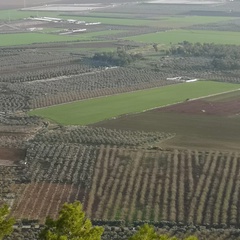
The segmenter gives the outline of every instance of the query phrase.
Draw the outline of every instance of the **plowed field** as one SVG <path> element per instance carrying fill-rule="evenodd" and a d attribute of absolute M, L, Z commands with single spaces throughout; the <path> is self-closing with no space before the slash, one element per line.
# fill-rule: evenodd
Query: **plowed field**
<path fill-rule="evenodd" d="M 234 100 L 223 102 L 217 102 L 201 100 L 189 101 L 184 103 L 173 105 L 171 106 L 158 109 L 157 111 L 166 112 L 184 113 L 189 114 L 213 115 L 220 116 L 227 116 L 238 115 L 240 112 L 240 99 L 236 99 Z"/>

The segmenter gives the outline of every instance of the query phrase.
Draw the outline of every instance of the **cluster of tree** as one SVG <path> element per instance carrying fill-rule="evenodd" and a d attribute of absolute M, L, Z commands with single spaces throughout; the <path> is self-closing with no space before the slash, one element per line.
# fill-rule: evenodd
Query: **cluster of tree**
<path fill-rule="evenodd" d="M 75 202 L 71 204 L 65 203 L 59 213 L 58 219 L 54 220 L 48 217 L 46 221 L 44 229 L 40 232 L 39 239 L 44 240 L 101 240 L 101 236 L 103 233 L 104 229 L 103 227 L 95 226 L 93 227 L 90 219 L 86 218 L 84 211 L 82 210 L 82 206 L 80 202 Z M 166 235 L 161 235 L 156 232 L 153 226 L 147 225 L 149 224 L 145 224 L 139 228 L 139 229 L 134 235 L 129 238 L 129 240 L 179 240 L 175 237 L 170 237 Z M 11 234 L 13 227 L 14 222 L 15 222 L 13 218 L 8 218 L 9 208 L 5 204 L 0 210 L 0 240 L 2 240 L 4 236 Z M 191 236 L 182 240 L 197 240 L 197 237 Z"/>
<path fill-rule="evenodd" d="M 224 70 L 231 70 L 236 69 L 240 67 L 240 48 L 239 46 L 231 45 L 219 45 L 212 43 L 192 43 L 185 41 L 181 43 L 180 43 L 176 46 L 172 46 L 167 52 L 167 54 L 184 56 L 185 57 L 193 56 L 197 57 L 201 56 L 202 57 L 207 57 L 212 59 L 211 63 L 214 68 Z"/>
<path fill-rule="evenodd" d="M 123 49 L 117 49 L 117 51 L 111 52 L 109 52 L 95 53 L 93 57 L 91 58 L 95 61 L 97 61 L 104 65 L 111 66 L 124 66 L 129 64 L 139 59 L 143 59 L 141 58 L 143 57 L 141 53 L 134 54 L 130 54 L 128 53 Z"/>

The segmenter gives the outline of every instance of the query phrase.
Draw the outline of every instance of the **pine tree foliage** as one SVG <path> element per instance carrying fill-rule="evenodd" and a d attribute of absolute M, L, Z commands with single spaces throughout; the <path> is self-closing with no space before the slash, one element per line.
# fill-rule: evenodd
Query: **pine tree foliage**
<path fill-rule="evenodd" d="M 0 208 L 0 240 L 2 240 L 4 236 L 10 235 L 12 233 L 13 229 L 13 225 L 15 222 L 14 218 L 10 218 L 8 217 L 9 213 L 9 207 L 5 204 L 1 207 Z"/>
<path fill-rule="evenodd" d="M 45 224 L 45 228 L 43 230 L 40 234 L 40 239 L 45 240 L 100 240 L 103 232 L 103 227 L 93 227 L 90 219 L 86 218 L 84 213 L 82 209 L 82 206 L 80 202 L 75 202 L 71 204 L 65 203 L 59 213 L 59 216 L 57 220 L 53 220 L 52 218 L 48 217 Z"/>

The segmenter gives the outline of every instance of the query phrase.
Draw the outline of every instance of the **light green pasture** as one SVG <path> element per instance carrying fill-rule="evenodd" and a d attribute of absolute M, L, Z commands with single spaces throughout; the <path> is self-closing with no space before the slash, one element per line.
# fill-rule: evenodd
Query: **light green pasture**
<path fill-rule="evenodd" d="M 85 125 L 90 124 L 121 115 L 131 113 L 141 112 L 148 109 L 159 107 L 184 101 L 187 99 L 197 98 L 227 91 L 238 89 L 240 85 L 236 84 L 214 82 L 210 81 L 198 81 L 200 82 L 185 83 L 172 85 L 159 88 L 150 89 L 110 96 L 101 97 L 97 98 L 74 102 L 72 103 L 59 105 L 41 109 L 37 109 L 30 112 L 30 115 L 38 115 L 64 125 Z"/>

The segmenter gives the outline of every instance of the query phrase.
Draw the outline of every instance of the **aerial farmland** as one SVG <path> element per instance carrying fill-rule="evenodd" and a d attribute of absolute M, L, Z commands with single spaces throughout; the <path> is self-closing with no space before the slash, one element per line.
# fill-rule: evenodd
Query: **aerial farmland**
<path fill-rule="evenodd" d="M 240 239 L 239 227 L 240 222 L 240 61 L 239 31 L 240 27 L 240 1 L 206 1 L 182 0 L 170 1 L 141 1 L 123 0 L 119 1 L 41 0 L 11 0 L 0 3 L 0 184 L 0 204 L 7 203 L 11 210 L 10 215 L 16 219 L 15 231 L 5 239 L 37 239 L 38 233 L 47 216 L 56 218 L 64 202 L 81 201 L 87 215 L 95 225 L 106 226 L 102 239 L 126 240 L 144 222 L 154 225 L 159 232 L 182 239 L 193 234 L 200 239 Z"/>

